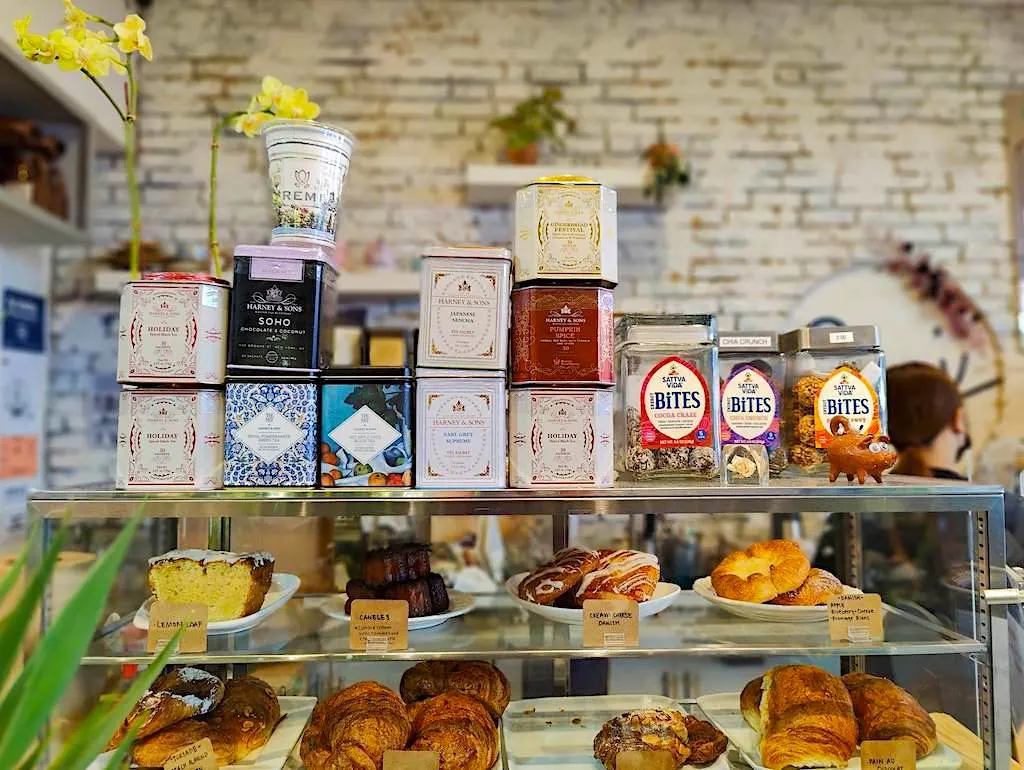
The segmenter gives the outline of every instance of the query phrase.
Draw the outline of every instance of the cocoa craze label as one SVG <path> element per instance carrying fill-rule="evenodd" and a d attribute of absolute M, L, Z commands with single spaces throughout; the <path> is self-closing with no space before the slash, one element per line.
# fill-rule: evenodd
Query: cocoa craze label
<path fill-rule="evenodd" d="M 721 425 L 722 443 L 763 444 L 770 449 L 776 449 L 780 442 L 779 396 L 775 384 L 761 371 L 750 364 L 734 369 L 723 384 L 721 405 L 722 417 Z"/>
<path fill-rule="evenodd" d="M 709 446 L 713 443 L 710 396 L 707 384 L 699 371 L 689 362 L 677 356 L 669 356 L 655 365 L 643 381 L 640 392 L 640 421 L 641 445 L 645 448 L 669 448 L 687 446 Z"/>

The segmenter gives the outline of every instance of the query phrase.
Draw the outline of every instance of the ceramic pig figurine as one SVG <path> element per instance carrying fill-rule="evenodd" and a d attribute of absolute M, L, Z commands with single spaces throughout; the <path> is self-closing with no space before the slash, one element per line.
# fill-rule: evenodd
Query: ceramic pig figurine
<path fill-rule="evenodd" d="M 845 416 L 834 416 L 829 424 L 833 438 L 827 450 L 829 465 L 829 480 L 834 483 L 840 474 L 844 473 L 849 481 L 853 481 L 854 477 L 863 485 L 868 475 L 878 482 L 882 484 L 882 473 L 897 463 L 898 455 L 888 436 L 860 434 L 853 430 Z"/>

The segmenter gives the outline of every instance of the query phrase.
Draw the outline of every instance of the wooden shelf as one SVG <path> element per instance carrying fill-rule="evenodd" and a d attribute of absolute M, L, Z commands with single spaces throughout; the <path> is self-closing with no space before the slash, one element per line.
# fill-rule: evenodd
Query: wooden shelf
<path fill-rule="evenodd" d="M 88 233 L 38 207 L 16 192 L 0 187 L 0 243 L 22 246 L 55 246 L 84 244 L 89 241 Z"/>
<path fill-rule="evenodd" d="M 370 268 L 364 271 L 340 273 L 336 283 L 338 294 L 340 298 L 395 299 L 414 298 L 419 296 L 420 286 L 420 272 L 409 270 L 375 269 Z"/>
<path fill-rule="evenodd" d="M 654 200 L 644 197 L 643 192 L 645 172 L 643 166 L 611 167 L 590 167 L 547 165 L 469 164 L 466 169 L 467 203 L 474 206 L 513 206 L 516 190 L 540 177 L 558 175 L 573 175 L 590 177 L 617 190 L 619 208 L 635 207 L 655 208 Z"/>

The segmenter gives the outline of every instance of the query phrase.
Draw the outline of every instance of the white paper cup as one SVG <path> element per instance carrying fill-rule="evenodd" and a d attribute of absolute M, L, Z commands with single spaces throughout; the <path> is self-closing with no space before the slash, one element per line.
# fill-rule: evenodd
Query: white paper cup
<path fill-rule="evenodd" d="M 263 129 L 267 147 L 271 188 L 275 218 L 270 243 L 274 245 L 294 245 L 334 247 L 342 192 L 355 142 L 354 136 L 347 131 L 311 121 L 295 120 L 272 120 Z"/>

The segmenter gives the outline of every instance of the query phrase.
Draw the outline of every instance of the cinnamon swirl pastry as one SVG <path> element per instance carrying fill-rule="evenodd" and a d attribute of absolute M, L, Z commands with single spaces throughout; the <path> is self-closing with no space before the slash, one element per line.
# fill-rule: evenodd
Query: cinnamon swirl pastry
<path fill-rule="evenodd" d="M 561 597 L 576 588 L 587 574 L 598 567 L 600 558 L 597 552 L 589 549 L 573 547 L 562 550 L 555 554 L 547 565 L 529 574 L 519 585 L 518 592 L 520 598 L 537 604 L 549 606 L 553 604 Z"/>
<path fill-rule="evenodd" d="M 577 601 L 580 605 L 588 599 L 606 599 L 627 598 L 640 603 L 648 601 L 653 595 L 660 577 L 660 570 L 657 557 L 643 552 L 627 550 L 615 550 L 603 555 L 597 568 L 584 576 L 576 592 Z"/>

